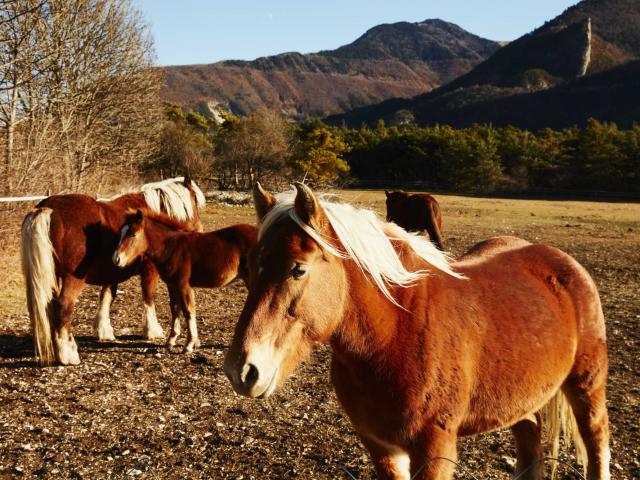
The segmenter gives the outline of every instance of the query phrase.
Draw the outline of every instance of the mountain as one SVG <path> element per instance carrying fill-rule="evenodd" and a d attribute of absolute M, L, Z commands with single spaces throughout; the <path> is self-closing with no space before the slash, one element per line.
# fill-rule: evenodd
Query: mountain
<path fill-rule="evenodd" d="M 440 20 L 427 20 L 419 23 L 403 22 L 376 26 L 352 43 L 336 49 L 309 54 L 289 53 L 259 58 L 252 61 L 226 61 L 204 65 L 175 66 L 165 67 L 165 83 L 162 93 L 163 98 L 204 112 L 219 109 L 242 115 L 261 110 L 278 110 L 297 118 L 308 116 L 324 116 L 376 103 L 388 98 L 399 97 L 412 97 L 451 81 L 487 58 L 501 47 L 499 43 L 476 36 L 451 23 Z"/>
<path fill-rule="evenodd" d="M 344 122 L 354 126 L 364 123 L 374 124 L 380 118 L 392 123 L 398 118 L 406 118 L 410 111 L 418 124 L 446 123 L 460 127 L 476 122 L 490 122 L 496 125 L 514 124 L 523 128 L 540 128 L 553 125 L 560 127 L 584 123 L 588 117 L 602 114 L 597 95 L 606 95 L 607 84 L 602 79 L 616 79 L 616 89 L 625 88 L 638 83 L 634 78 L 620 78 L 638 71 L 636 67 L 616 68 L 640 58 L 640 0 L 586 0 L 568 9 L 564 13 L 532 32 L 510 43 L 466 74 L 438 89 L 411 99 L 394 99 L 328 118 L 331 123 Z M 626 122 L 636 106 L 616 96 L 618 103 L 609 106 L 611 111 L 606 119 Z M 544 102 L 555 102 L 573 110 L 569 112 L 555 112 L 552 104 Z M 524 105 L 538 112 L 536 116 L 513 110 Z M 600 77 L 593 83 L 581 79 L 611 71 L 610 75 Z M 579 97 L 584 104 L 574 104 Z M 583 96 L 587 90 L 593 97 Z"/>

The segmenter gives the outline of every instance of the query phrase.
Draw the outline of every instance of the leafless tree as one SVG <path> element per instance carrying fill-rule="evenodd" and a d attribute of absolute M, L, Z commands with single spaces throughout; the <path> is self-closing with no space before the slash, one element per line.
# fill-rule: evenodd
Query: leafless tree
<path fill-rule="evenodd" d="M 258 179 L 273 177 L 285 178 L 288 168 L 288 160 L 291 156 L 293 151 L 293 141 L 292 128 L 285 118 L 273 112 L 253 114 L 245 118 L 227 121 L 222 127 L 223 131 L 218 134 L 216 165 L 219 187 L 223 189 L 230 187 L 244 189 L 249 188 Z"/>
<path fill-rule="evenodd" d="M 159 92 L 162 72 L 152 68 L 154 57 L 153 43 L 147 26 L 130 0 L 9 0 L 0 4 L 0 128 L 4 128 L 4 169 L 9 182 L 7 189 L 23 190 L 36 179 L 44 180 L 56 190 L 98 190 L 104 182 L 115 176 L 135 172 L 139 163 L 152 154 L 157 145 L 160 115 Z M 18 159 L 16 143 L 19 137 L 20 145 Z"/>

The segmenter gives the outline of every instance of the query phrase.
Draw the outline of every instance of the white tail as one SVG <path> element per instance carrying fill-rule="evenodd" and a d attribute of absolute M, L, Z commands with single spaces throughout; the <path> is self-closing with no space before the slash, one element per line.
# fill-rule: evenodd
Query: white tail
<path fill-rule="evenodd" d="M 51 334 L 50 311 L 53 298 L 59 293 L 55 270 L 54 251 L 50 236 L 51 209 L 41 208 L 30 212 L 24 219 L 21 232 L 22 242 L 21 249 L 22 267 L 26 285 L 27 301 L 31 324 L 35 355 L 41 365 L 49 365 L 55 362 L 55 357 Z"/>
<path fill-rule="evenodd" d="M 559 390 L 555 395 L 542 410 L 543 416 L 547 425 L 547 441 L 551 448 L 551 457 L 557 460 L 560 449 L 560 443 L 561 437 L 566 448 L 573 442 L 575 454 L 578 463 L 582 465 L 586 476 L 586 470 L 588 459 L 585 447 L 579 432 L 577 424 L 570 405 L 565 395 Z M 551 478 L 555 480 L 558 463 L 553 461 L 552 466 L 552 474 Z"/>

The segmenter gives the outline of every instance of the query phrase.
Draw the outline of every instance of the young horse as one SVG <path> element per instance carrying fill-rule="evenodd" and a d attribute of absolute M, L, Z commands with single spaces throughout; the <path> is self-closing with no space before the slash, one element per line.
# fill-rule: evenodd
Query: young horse
<path fill-rule="evenodd" d="M 86 283 L 104 286 L 100 298 L 101 304 L 94 326 L 99 339 L 114 339 L 109 317 L 109 308 L 117 289 L 117 284 L 137 274 L 141 275 L 145 309 L 145 336 L 149 339 L 164 335 L 156 317 L 154 301 L 158 275 L 151 263 L 143 260 L 125 270 L 115 268 L 110 260 L 128 209 L 146 206 L 165 211 L 184 221 L 188 227 L 201 229 L 197 207 L 204 205 L 204 195 L 190 179 L 177 178 L 143 186 L 141 192 L 129 193 L 107 201 L 99 201 L 84 195 L 57 195 L 40 202 L 34 210 L 25 216 L 22 227 L 22 262 L 27 290 L 27 298 L 34 340 L 35 353 L 41 364 L 48 365 L 56 361 L 63 365 L 78 364 L 80 360 L 71 330 L 75 301 Z"/>
<path fill-rule="evenodd" d="M 404 191 L 385 191 L 387 214 L 387 221 L 395 223 L 408 231 L 415 232 L 427 232 L 431 240 L 440 250 L 444 250 L 444 245 L 441 234 L 442 228 L 442 220 L 440 207 L 436 199 L 431 195 L 426 193 L 410 194 Z"/>
<path fill-rule="evenodd" d="M 249 294 L 224 363 L 224 371 L 238 394 L 265 399 L 275 391 L 317 342 L 329 343 L 333 349 L 331 376 L 337 396 L 371 455 L 380 478 L 452 479 L 457 438 L 510 426 L 516 440 L 518 478 L 538 479 L 542 476 L 541 410 L 550 400 L 557 407 L 551 423 L 572 414 L 566 403 L 553 401 L 561 393 L 568 399 L 586 448 L 588 479 L 609 479 L 608 425 L 605 394 L 607 355 L 604 318 L 595 284 L 585 270 L 571 257 L 557 249 L 506 236 L 485 241 L 453 264 L 426 239 L 379 220 L 372 212 L 318 200 L 307 186 L 297 183 L 297 194 L 284 194 L 275 199 L 256 185 L 253 193 L 260 222 L 258 242 L 249 257 Z"/>
<path fill-rule="evenodd" d="M 133 209 L 146 207 L 158 212 L 163 212 L 184 223 L 184 227 L 190 230 L 203 231 L 199 215 L 199 208 L 203 208 L 205 204 L 205 197 L 199 187 L 188 177 L 178 177 L 157 182 L 144 184 L 138 192 L 131 192 L 100 200 L 107 202 L 112 206 L 126 211 Z M 158 275 L 151 263 L 143 261 L 141 265 L 141 283 L 144 303 L 143 328 L 143 337 L 150 340 L 164 337 L 164 332 L 157 319 L 155 308 L 155 295 L 158 279 Z M 100 307 L 94 321 L 94 331 L 98 340 L 115 340 L 113 330 L 109 316 L 110 306 L 115 298 L 117 290 L 117 284 L 103 287 L 100 296 Z"/>
<path fill-rule="evenodd" d="M 191 352 L 200 345 L 196 324 L 195 301 L 192 287 L 214 288 L 226 285 L 239 276 L 246 281 L 244 265 L 247 253 L 257 242 L 257 229 L 252 225 L 241 224 L 206 233 L 186 231 L 181 224 L 162 214 L 138 210 L 135 215 L 130 215 L 121 230 L 120 241 L 113 255 L 113 263 L 120 268 L 125 268 L 140 257 L 146 257 L 152 262 L 169 289 L 172 317 L 172 331 L 168 341 L 168 346 L 173 347 L 180 333 L 179 311 L 182 311 L 188 326 L 188 336 L 184 351 Z"/>

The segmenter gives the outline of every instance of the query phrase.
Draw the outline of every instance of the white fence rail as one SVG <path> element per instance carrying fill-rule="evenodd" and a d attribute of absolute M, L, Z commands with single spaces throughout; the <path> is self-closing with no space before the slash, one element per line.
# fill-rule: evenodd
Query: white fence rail
<path fill-rule="evenodd" d="M 48 196 L 46 195 L 42 195 L 38 196 L 15 197 L 0 197 L 0 203 L 26 202 L 33 201 L 42 200 L 48 198 Z"/>

